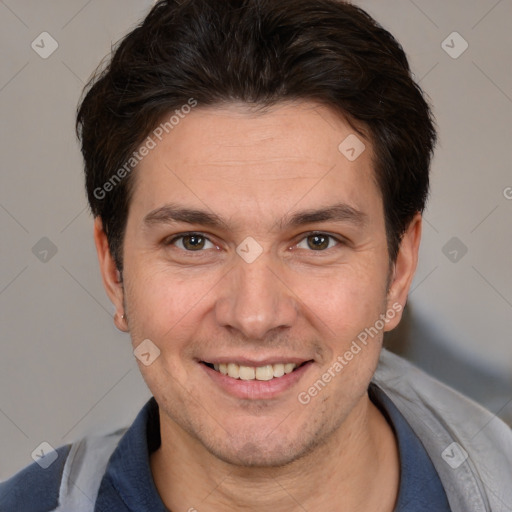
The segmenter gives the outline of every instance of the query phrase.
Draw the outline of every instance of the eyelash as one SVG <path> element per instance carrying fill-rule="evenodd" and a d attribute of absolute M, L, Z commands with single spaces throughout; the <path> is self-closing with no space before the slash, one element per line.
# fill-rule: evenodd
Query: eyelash
<path fill-rule="evenodd" d="M 308 238 L 312 236 L 324 236 L 330 239 L 335 241 L 337 245 L 346 245 L 346 242 L 342 239 L 328 233 L 317 231 L 304 234 L 293 246 L 294 248 L 300 243 Z M 175 245 L 177 241 L 186 237 L 198 236 L 218 247 L 215 243 L 210 240 L 205 234 L 198 232 L 189 232 L 177 235 L 166 241 L 165 244 L 167 246 Z M 205 251 L 205 249 L 195 251 L 184 249 L 180 249 L 185 252 L 190 253 L 201 253 Z M 327 249 L 315 251 L 311 250 L 307 251 L 313 253 L 315 252 L 322 253 L 334 248 L 335 247 L 328 247 Z"/>
<path fill-rule="evenodd" d="M 167 241 L 165 243 L 166 246 L 174 245 L 176 241 L 177 241 L 186 237 L 189 237 L 196 236 L 204 239 L 216 246 L 208 237 L 201 233 L 197 232 L 189 232 L 187 233 L 183 233 L 179 235 L 177 235 L 173 237 Z M 192 253 L 196 252 L 197 253 L 204 252 L 204 250 L 192 251 L 184 249 L 181 249 L 185 252 Z"/>

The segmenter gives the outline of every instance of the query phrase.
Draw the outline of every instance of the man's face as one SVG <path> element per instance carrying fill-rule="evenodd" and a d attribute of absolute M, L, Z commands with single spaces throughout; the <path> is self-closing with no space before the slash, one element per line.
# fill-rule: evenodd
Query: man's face
<path fill-rule="evenodd" d="M 375 369 L 381 347 L 382 333 L 368 338 L 368 343 L 340 370 L 332 372 L 337 356 L 343 356 L 364 329 L 374 327 L 380 315 L 391 307 L 387 284 L 389 266 L 382 199 L 374 180 L 371 145 L 353 162 L 338 147 L 354 130 L 332 111 L 311 103 L 281 105 L 264 114 L 254 114 L 241 105 L 194 110 L 158 143 L 137 169 L 124 243 L 124 303 L 134 347 L 148 338 L 162 353 L 150 366 L 139 364 L 144 378 L 161 408 L 162 429 L 179 431 L 197 447 L 197 441 L 222 460 L 243 465 L 276 465 L 294 460 L 321 443 L 340 426 L 363 414 L 367 387 Z M 306 405 L 297 399 L 330 369 L 332 378 Z M 228 363 L 231 375 L 241 372 L 238 379 L 214 369 Z M 293 372 L 279 376 L 290 362 L 298 366 Z M 385 328 L 395 327 L 399 314 Z"/>

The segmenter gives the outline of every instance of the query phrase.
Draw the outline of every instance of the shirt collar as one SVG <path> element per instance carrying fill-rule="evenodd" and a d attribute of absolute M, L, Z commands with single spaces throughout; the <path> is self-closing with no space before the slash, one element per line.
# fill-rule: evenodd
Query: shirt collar
<path fill-rule="evenodd" d="M 159 495 L 154 482 L 150 465 L 150 454 L 161 445 L 159 415 L 159 407 L 153 396 L 141 410 L 132 424 L 120 441 L 110 460 L 100 488 L 99 502 L 96 506 L 96 510 L 122 510 L 120 505 L 124 505 L 124 510 L 142 512 L 168 512 Z"/>

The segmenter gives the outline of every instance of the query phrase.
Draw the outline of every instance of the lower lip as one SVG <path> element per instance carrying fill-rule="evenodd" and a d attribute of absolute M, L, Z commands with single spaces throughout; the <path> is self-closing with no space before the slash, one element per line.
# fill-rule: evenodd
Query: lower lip
<path fill-rule="evenodd" d="M 222 389 L 229 394 L 237 398 L 255 400 L 262 400 L 274 398 L 296 385 L 309 369 L 313 362 L 309 361 L 290 373 L 267 381 L 234 379 L 233 377 L 226 376 L 202 363 L 199 364 L 211 379 Z"/>

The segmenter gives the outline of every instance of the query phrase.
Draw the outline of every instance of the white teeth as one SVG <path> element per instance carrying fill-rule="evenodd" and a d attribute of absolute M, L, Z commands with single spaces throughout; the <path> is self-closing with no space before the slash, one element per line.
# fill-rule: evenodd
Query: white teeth
<path fill-rule="evenodd" d="M 251 367 L 243 366 L 239 366 L 239 378 L 242 380 L 254 380 L 255 378 L 255 368 Z"/>
<path fill-rule="evenodd" d="M 240 374 L 240 366 L 233 363 L 229 363 L 227 366 L 227 374 L 231 377 L 237 379 L 239 378 Z"/>
<path fill-rule="evenodd" d="M 284 368 L 284 364 L 279 363 L 273 365 L 273 371 L 274 377 L 280 377 L 284 375 L 285 373 Z"/>
<path fill-rule="evenodd" d="M 285 374 L 288 374 L 292 372 L 296 367 L 296 365 L 292 363 L 288 363 L 284 365 L 284 370 Z"/>
<path fill-rule="evenodd" d="M 269 380 L 271 380 L 274 376 L 273 368 L 271 364 L 266 366 L 258 367 L 256 369 L 256 380 L 264 381 Z"/>
<path fill-rule="evenodd" d="M 217 364 L 217 363 L 213 365 L 215 370 L 219 371 L 222 375 L 226 375 L 234 379 L 267 381 L 291 373 L 298 365 L 294 363 L 279 363 L 272 365 L 268 365 L 257 367 L 242 366 L 235 363 L 223 363 Z"/>

